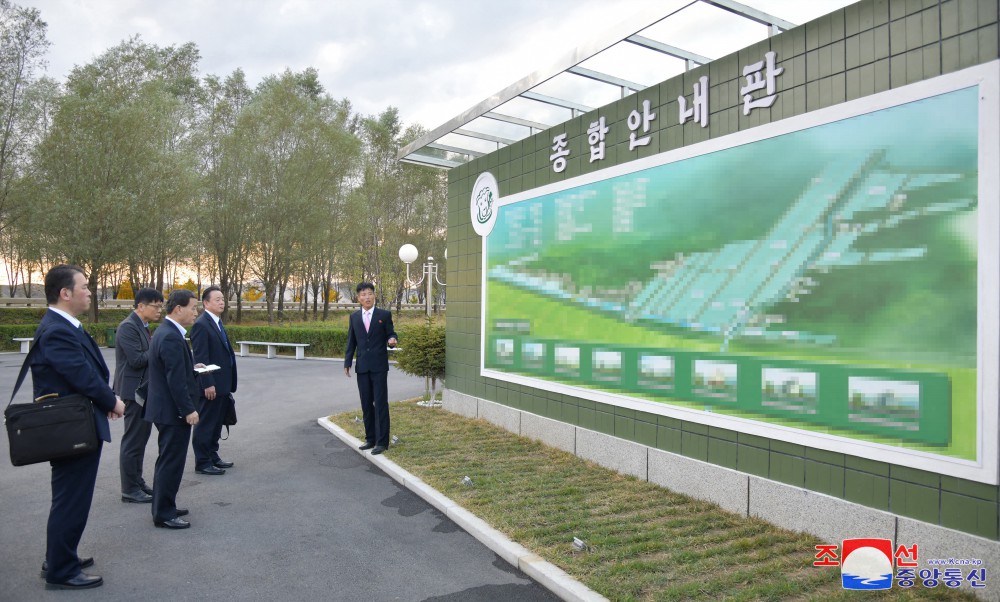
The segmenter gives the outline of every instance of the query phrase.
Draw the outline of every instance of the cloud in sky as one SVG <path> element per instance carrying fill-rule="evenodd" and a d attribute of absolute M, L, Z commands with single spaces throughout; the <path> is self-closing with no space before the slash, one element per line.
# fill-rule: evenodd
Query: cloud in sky
<path fill-rule="evenodd" d="M 390 106 L 398 107 L 405 122 L 434 128 L 519 79 L 543 67 L 632 14 L 671 0 L 371 0 L 15 0 L 15 4 L 36 7 L 49 26 L 49 75 L 62 80 L 74 65 L 85 64 L 112 46 L 138 33 L 146 42 L 164 46 L 194 42 L 201 52 L 200 73 L 224 76 L 241 67 L 252 86 L 269 74 L 315 67 L 326 90 L 336 98 L 348 98 L 360 113 L 375 114 Z M 848 4 L 851 0 L 746 0 L 750 4 L 797 24 Z M 679 37 L 713 50 L 734 42 L 736 25 L 724 17 L 716 24 L 715 36 L 705 34 L 702 15 L 685 31 L 666 31 L 664 41 L 680 45 Z M 651 65 L 632 65 L 639 76 L 650 71 Z M 727 47 L 724 52 L 700 52 L 718 57 L 739 47 Z M 722 12 L 709 7 L 693 7 L 701 11 Z"/>

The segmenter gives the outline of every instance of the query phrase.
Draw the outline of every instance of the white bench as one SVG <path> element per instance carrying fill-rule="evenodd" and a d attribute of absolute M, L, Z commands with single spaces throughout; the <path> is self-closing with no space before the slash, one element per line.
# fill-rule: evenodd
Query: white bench
<path fill-rule="evenodd" d="M 272 342 L 248 341 L 236 341 L 240 346 L 240 356 L 245 357 L 249 355 L 249 346 L 254 345 L 267 346 L 267 358 L 273 358 L 277 355 L 276 351 L 277 347 L 294 347 L 296 352 L 295 359 L 300 360 L 305 358 L 304 351 L 310 344 L 294 343 Z"/>
<path fill-rule="evenodd" d="M 33 337 L 16 337 L 11 340 L 20 343 L 20 353 L 25 354 L 29 353 Z"/>

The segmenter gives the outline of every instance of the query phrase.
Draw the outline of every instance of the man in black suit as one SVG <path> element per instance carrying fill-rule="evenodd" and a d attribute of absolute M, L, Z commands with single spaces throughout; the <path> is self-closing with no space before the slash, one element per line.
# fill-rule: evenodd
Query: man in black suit
<path fill-rule="evenodd" d="M 85 332 L 76 316 L 85 312 L 90 306 L 91 294 L 85 274 L 79 266 L 57 265 L 45 275 L 44 285 L 48 309 L 35 332 L 34 343 L 37 348 L 31 366 L 34 396 L 82 394 L 93 402 L 95 426 L 100 440 L 96 451 L 73 457 L 51 461 L 51 503 L 47 526 L 46 559 L 42 569 L 47 589 L 85 589 L 103 585 L 102 577 L 83 573 L 81 569 L 93 565 L 93 558 L 80 558 L 76 550 L 86 526 L 94 491 L 103 442 L 111 440 L 108 418 L 116 419 L 124 414 L 125 406 L 109 386 L 109 370 L 95 341 Z"/>
<path fill-rule="evenodd" d="M 205 311 L 197 320 L 191 330 L 191 340 L 195 361 L 206 364 L 220 366 L 219 370 L 204 374 L 201 379 L 201 394 L 198 407 L 200 421 L 194 430 L 192 446 L 194 450 L 196 473 L 208 475 L 223 475 L 234 463 L 221 459 L 218 452 L 223 420 L 229 397 L 237 389 L 237 375 L 235 355 L 220 317 L 225 309 L 225 297 L 218 286 L 210 286 L 202 293 L 202 301 Z"/>
<path fill-rule="evenodd" d="M 148 351 L 151 337 L 148 324 L 159 319 L 164 300 L 160 292 L 151 288 L 142 288 L 135 294 L 134 309 L 119 325 L 116 332 L 116 368 L 114 378 L 114 390 L 125 403 L 124 431 L 120 448 L 120 473 L 122 502 L 150 503 L 152 499 L 152 489 L 148 487 L 142 475 L 144 453 L 151 431 L 151 424 L 143 419 L 145 398 L 136 395 L 136 389 L 147 380 Z"/>
<path fill-rule="evenodd" d="M 198 395 L 198 386 L 191 351 L 185 338 L 186 329 L 193 324 L 197 316 L 197 302 L 193 293 L 185 289 L 172 291 L 166 302 L 166 319 L 155 331 L 150 345 L 148 366 L 149 382 L 144 419 L 157 425 L 159 454 L 155 464 L 152 509 L 153 521 L 156 528 L 183 529 L 190 527 L 190 523 L 181 518 L 189 512 L 176 506 L 176 497 L 182 478 L 192 426 L 198 424 L 199 416 L 195 406 Z"/>
<path fill-rule="evenodd" d="M 375 307 L 375 292 L 373 283 L 362 282 L 357 287 L 358 300 L 362 307 L 350 315 L 344 368 L 345 374 L 349 379 L 353 356 L 357 352 L 356 373 L 365 429 L 366 442 L 359 448 L 363 450 L 372 449 L 371 454 L 376 455 L 385 452 L 389 445 L 390 420 L 388 404 L 387 377 L 389 368 L 387 347 L 396 347 L 397 336 L 394 330 L 391 312 Z"/>

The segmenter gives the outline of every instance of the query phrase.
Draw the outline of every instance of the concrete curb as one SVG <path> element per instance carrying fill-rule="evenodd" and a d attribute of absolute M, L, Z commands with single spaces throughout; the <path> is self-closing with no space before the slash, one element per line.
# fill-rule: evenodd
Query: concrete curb
<path fill-rule="evenodd" d="M 460 527 L 504 559 L 560 598 L 568 602 L 608 602 L 606 598 L 577 581 L 561 569 L 514 542 L 479 518 L 382 455 L 374 456 L 356 449 L 362 442 L 324 417 L 320 417 L 318 423 L 407 489 L 419 496 L 456 523 Z"/>

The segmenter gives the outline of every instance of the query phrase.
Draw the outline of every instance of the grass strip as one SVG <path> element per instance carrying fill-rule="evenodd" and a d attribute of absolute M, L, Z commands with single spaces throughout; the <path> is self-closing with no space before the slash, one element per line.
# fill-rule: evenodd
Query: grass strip
<path fill-rule="evenodd" d="M 393 431 L 401 440 L 388 451 L 389 458 L 514 540 L 612 601 L 767 600 L 822 601 L 856 599 L 858 593 L 841 589 L 839 570 L 812 566 L 816 545 L 824 543 L 809 535 L 782 529 L 756 518 L 745 518 L 725 511 L 713 504 L 690 498 L 508 432 L 485 421 L 468 419 L 439 409 L 427 409 L 408 401 L 391 404 Z M 976 600 L 971 593 L 943 587 L 927 589 L 917 584 L 914 588 L 862 593 L 869 600 Z M 364 439 L 363 426 L 354 421 L 357 411 L 333 416 L 331 420 L 359 439 Z M 576 536 L 590 546 L 586 552 L 575 551 L 571 543 Z M 462 483 L 465 475 L 473 480 L 471 487 Z"/>

